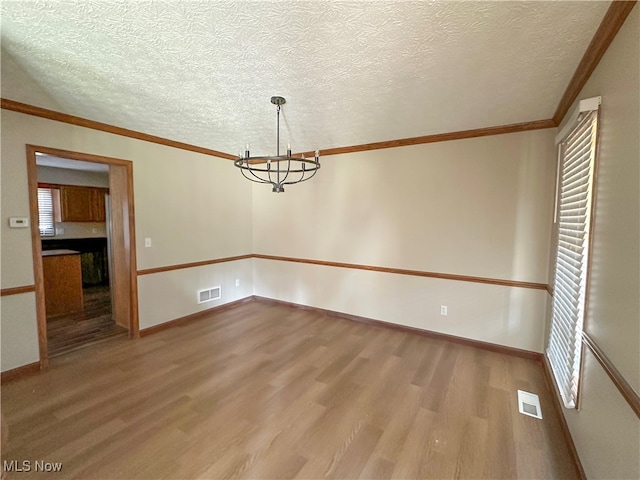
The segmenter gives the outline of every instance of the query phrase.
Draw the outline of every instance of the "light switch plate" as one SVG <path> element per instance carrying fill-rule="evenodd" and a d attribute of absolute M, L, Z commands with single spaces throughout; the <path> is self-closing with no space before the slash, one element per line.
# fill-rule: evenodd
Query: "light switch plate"
<path fill-rule="evenodd" d="M 29 221 L 28 217 L 10 217 L 9 219 L 9 223 L 11 228 L 25 228 L 29 227 Z"/>

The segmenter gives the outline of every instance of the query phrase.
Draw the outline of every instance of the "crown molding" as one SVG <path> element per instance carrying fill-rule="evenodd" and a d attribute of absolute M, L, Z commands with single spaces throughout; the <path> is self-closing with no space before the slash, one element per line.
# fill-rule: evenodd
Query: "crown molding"
<path fill-rule="evenodd" d="M 599 62 L 637 2 L 635 1 L 612 1 L 610 6 L 579 64 L 560 101 L 553 117 L 553 121 L 556 126 L 560 124 L 595 69 Z"/>
<path fill-rule="evenodd" d="M 333 155 L 374 150 L 440 142 L 472 138 L 542 129 L 553 128 L 557 126 L 552 119 L 547 119 L 507 125 L 489 127 L 415 137 L 393 140 L 321 150 L 321 156 Z M 308 152 L 303 152 L 305 156 L 313 156 L 314 152 L 310 151 Z"/>
<path fill-rule="evenodd" d="M 78 126 L 158 144 L 175 148 L 231 160 L 235 160 L 235 156 L 221 152 L 156 136 L 79 117 L 7 99 L 1 97 L 0 102 L 0 107 L 4 109 Z"/>

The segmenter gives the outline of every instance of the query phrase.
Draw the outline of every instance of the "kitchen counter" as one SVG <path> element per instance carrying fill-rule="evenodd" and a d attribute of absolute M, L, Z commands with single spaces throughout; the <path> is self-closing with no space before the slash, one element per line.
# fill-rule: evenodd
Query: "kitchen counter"
<path fill-rule="evenodd" d="M 81 253 L 97 247 L 106 246 L 107 241 L 107 237 L 67 238 L 50 237 L 42 239 L 42 250 L 45 251 L 61 249 L 79 250 Z"/>
<path fill-rule="evenodd" d="M 70 239 L 53 237 L 55 238 L 42 238 L 42 245 L 43 257 L 50 252 L 62 251 L 62 250 L 78 252 L 81 258 L 82 282 L 85 288 L 98 285 L 109 285 L 109 280 L 107 246 L 107 237 L 78 238 Z M 53 255 L 61 255 L 58 253 L 53 253 Z"/>
<path fill-rule="evenodd" d="M 52 256 L 69 255 L 73 255 L 80 254 L 80 252 L 78 251 L 67 249 L 54 249 L 56 250 L 51 250 L 43 251 L 42 254 L 43 257 Z"/>

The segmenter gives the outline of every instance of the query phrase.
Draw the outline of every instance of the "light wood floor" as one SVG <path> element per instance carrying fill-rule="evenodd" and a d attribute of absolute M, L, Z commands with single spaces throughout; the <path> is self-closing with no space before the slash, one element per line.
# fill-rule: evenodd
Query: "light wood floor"
<path fill-rule="evenodd" d="M 47 478 L 112 479 L 263 478 L 573 478 L 577 476 L 554 411 L 540 365 L 532 361 L 279 305 L 253 302 L 137 340 L 116 339 L 51 360 L 50 370 L 2 386 L 2 409 L 9 426 L 9 439 L 2 449 L 2 460 L 63 462 L 62 473 Z M 539 420 L 517 413 L 517 388 L 540 394 L 544 420 Z M 8 478 L 29 478 L 43 475 L 10 472 Z"/>

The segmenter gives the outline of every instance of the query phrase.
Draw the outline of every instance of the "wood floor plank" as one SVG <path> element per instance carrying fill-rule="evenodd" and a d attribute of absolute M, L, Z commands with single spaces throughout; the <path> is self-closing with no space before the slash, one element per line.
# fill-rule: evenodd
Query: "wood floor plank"
<path fill-rule="evenodd" d="M 437 412 L 441 409 L 447 393 L 453 374 L 459 349 L 462 348 L 458 345 L 452 344 L 442 349 L 441 354 L 438 359 L 436 369 L 428 385 L 425 389 L 422 406 L 432 411 Z"/>
<path fill-rule="evenodd" d="M 471 417 L 466 420 L 461 432 L 461 443 L 455 459 L 455 469 L 452 478 L 461 479 L 474 479 L 481 478 L 481 473 L 487 460 L 486 451 L 487 426 L 488 422 L 485 418 Z"/>
<path fill-rule="evenodd" d="M 324 476 L 326 478 L 338 479 L 343 478 L 358 477 L 372 453 L 382 434 L 383 431 L 367 423 L 351 438 L 350 436 L 345 442 L 342 449 L 337 451 L 334 458 L 335 460 L 329 467 Z"/>
<path fill-rule="evenodd" d="M 374 454 L 396 465 L 400 454 L 404 449 L 407 438 L 420 408 L 420 404 L 422 391 L 417 387 L 413 385 L 409 385 L 401 399 L 396 403 L 390 413 L 388 424 L 384 429 L 383 434 L 374 452 Z"/>
<path fill-rule="evenodd" d="M 53 357 L 71 352 L 84 347 L 116 337 L 128 335 L 127 329 L 116 324 L 112 316 L 111 298 L 109 286 L 101 285 L 83 288 L 83 310 L 69 314 L 47 317 L 47 332 L 48 352 L 49 356 Z"/>
<path fill-rule="evenodd" d="M 425 450 L 430 447 L 429 442 L 438 442 L 438 438 L 431 438 L 432 425 L 438 413 L 422 408 L 420 408 L 413 422 L 409 428 L 408 434 L 403 446 L 395 463 L 396 467 L 393 473 L 393 478 L 398 478 L 402 479 L 411 478 L 429 478 L 423 473 L 426 466 L 425 457 Z"/>
<path fill-rule="evenodd" d="M 326 315 L 318 312 L 263 302 L 251 302 L 135 340 L 116 338 L 52 359 L 49 370 L 2 385 L 2 413 L 9 426 L 9 439 L 2 449 L 2 461 L 42 460 L 63 463 L 62 478 L 78 479 L 315 478 L 577 478 L 539 362 Z M 515 401 L 518 387 L 540 395 L 544 418 L 539 420 L 519 415 Z M 37 472 L 7 471 L 6 479 L 41 478 Z"/>
<path fill-rule="evenodd" d="M 496 459 L 498 461 L 486 462 L 483 478 L 506 479 L 517 478 L 517 463 L 514 439 L 513 423 L 515 416 L 512 407 L 517 397 L 507 390 L 491 387 L 489 391 L 489 422 L 486 440 L 487 444 L 487 457 Z"/>
<path fill-rule="evenodd" d="M 395 464 L 379 457 L 372 456 L 361 473 L 361 478 L 376 480 L 383 480 L 392 478 L 392 475 L 395 468 Z"/>

